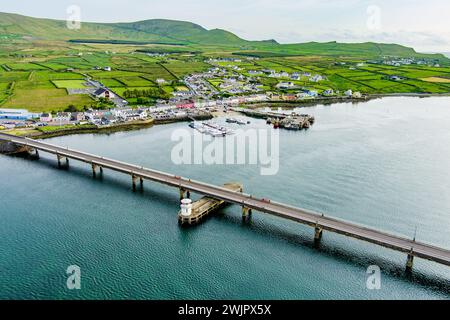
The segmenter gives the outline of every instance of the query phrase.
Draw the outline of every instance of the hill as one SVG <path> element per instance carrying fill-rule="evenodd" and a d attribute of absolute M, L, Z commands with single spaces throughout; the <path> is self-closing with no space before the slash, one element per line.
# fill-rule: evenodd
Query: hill
<path fill-rule="evenodd" d="M 190 22 L 159 19 L 148 20 L 128 23 L 83 23 L 81 30 L 72 30 L 67 28 L 66 21 L 28 17 L 16 14 L 0 13 L 0 38 L 32 39 L 89 42 L 104 42 L 119 43 L 123 42 L 141 44 L 153 43 L 158 44 L 171 44 L 195 47 L 209 46 L 230 47 L 251 55 L 257 55 L 262 50 L 261 56 L 317 55 L 322 56 L 347 56 L 370 57 L 388 56 L 411 57 L 424 57 L 449 62 L 443 54 L 430 55 L 417 53 L 414 49 L 395 44 L 361 43 L 340 43 L 334 42 L 322 43 L 314 42 L 298 44 L 279 44 L 275 40 L 259 41 L 248 41 L 240 38 L 234 34 L 225 30 L 218 29 L 208 30 L 201 26 Z"/>
<path fill-rule="evenodd" d="M 122 40 L 153 43 L 152 42 L 162 43 L 192 45 L 223 45 L 227 46 L 231 45 L 238 46 L 248 43 L 248 42 L 227 31 L 218 29 L 208 30 L 196 24 L 188 22 L 159 19 L 149 20 L 130 23 L 82 23 L 82 28 L 79 30 L 72 30 L 68 28 L 65 21 L 27 17 L 21 15 L 5 13 L 0 13 L 0 34 L 5 35 L 13 35 L 45 40 L 67 40 L 80 39 L 91 40 L 95 39 L 102 40 Z"/>

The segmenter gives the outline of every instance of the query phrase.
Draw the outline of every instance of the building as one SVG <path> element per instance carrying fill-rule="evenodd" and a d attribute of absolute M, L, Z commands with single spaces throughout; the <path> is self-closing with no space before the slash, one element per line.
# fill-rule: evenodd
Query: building
<path fill-rule="evenodd" d="M 192 101 L 183 101 L 185 102 L 181 102 L 176 105 L 177 108 L 180 109 L 191 109 L 195 108 L 195 103 Z"/>
<path fill-rule="evenodd" d="M 84 113 L 82 112 L 75 112 L 71 114 L 71 120 L 74 121 L 78 122 L 86 120 L 86 117 Z"/>
<path fill-rule="evenodd" d="M 51 122 L 52 120 L 52 114 L 50 113 L 42 113 L 40 117 L 40 122 Z"/>
<path fill-rule="evenodd" d="M 72 117 L 70 112 L 58 112 L 56 116 L 53 121 L 57 123 L 70 123 Z"/>
<path fill-rule="evenodd" d="M 33 118 L 38 116 L 34 114 L 28 112 L 28 110 L 22 109 L 0 109 L 0 119 L 21 120 L 29 120 Z"/>
<path fill-rule="evenodd" d="M 110 72 L 112 70 L 111 67 L 107 66 L 105 68 L 104 66 L 104 71 L 109 71 Z"/>
<path fill-rule="evenodd" d="M 403 78 L 399 76 L 395 75 L 393 75 L 389 77 L 390 80 L 395 81 L 399 81 L 403 80 Z"/>
<path fill-rule="evenodd" d="M 108 90 L 104 88 L 100 88 L 94 92 L 94 95 L 98 98 L 100 98 L 111 99 L 116 97 L 115 94 Z"/>
<path fill-rule="evenodd" d="M 165 79 L 161 78 L 157 78 L 159 79 L 156 79 L 156 83 L 159 85 L 162 85 L 166 83 Z"/>
<path fill-rule="evenodd" d="M 292 82 L 282 82 L 276 85 L 278 86 L 275 86 L 279 89 L 288 89 L 296 87 L 294 86 L 296 85 Z"/>

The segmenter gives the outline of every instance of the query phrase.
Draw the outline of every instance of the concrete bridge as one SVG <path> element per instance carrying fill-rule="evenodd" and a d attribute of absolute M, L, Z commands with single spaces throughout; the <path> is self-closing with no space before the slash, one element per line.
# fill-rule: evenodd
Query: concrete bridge
<path fill-rule="evenodd" d="M 365 241 L 408 254 L 406 266 L 407 270 L 412 270 L 414 257 L 424 258 L 450 267 L 450 250 L 419 242 L 387 233 L 323 215 L 315 212 L 263 199 L 258 199 L 248 194 L 232 191 L 228 189 L 158 171 L 111 159 L 34 140 L 0 133 L 0 140 L 7 141 L 21 147 L 27 147 L 34 151 L 38 157 L 40 152 L 45 152 L 56 155 L 59 165 L 63 160 L 68 164 L 70 159 L 81 161 L 90 165 L 94 176 L 97 174 L 97 170 L 109 169 L 129 175 L 135 190 L 138 179 L 141 185 L 145 179 L 180 189 L 180 198 L 190 197 L 191 192 L 241 206 L 243 218 L 248 219 L 251 215 L 253 210 L 266 213 L 313 227 L 315 231 L 314 239 L 319 242 L 324 230 Z"/>

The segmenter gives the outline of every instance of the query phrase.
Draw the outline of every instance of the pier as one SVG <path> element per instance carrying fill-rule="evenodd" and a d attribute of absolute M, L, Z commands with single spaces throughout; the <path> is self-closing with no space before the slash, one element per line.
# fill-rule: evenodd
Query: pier
<path fill-rule="evenodd" d="M 248 218 L 253 210 L 307 225 L 314 228 L 314 241 L 320 241 L 325 231 L 332 232 L 378 245 L 407 254 L 406 268 L 410 271 L 413 267 L 413 261 L 415 257 L 425 259 L 445 265 L 450 267 L 450 250 L 388 233 L 330 217 L 312 211 L 283 204 L 264 199 L 259 199 L 244 193 L 178 176 L 111 159 L 39 141 L 0 133 L 0 139 L 14 144 L 19 147 L 24 147 L 35 152 L 45 152 L 56 156 L 56 159 L 69 159 L 83 162 L 92 167 L 94 174 L 98 167 L 101 171 L 108 169 L 128 175 L 134 186 L 138 178 L 142 183 L 146 180 L 157 182 L 180 190 L 180 199 L 192 192 L 213 199 L 240 206 L 242 210 L 243 217 Z"/>
<path fill-rule="evenodd" d="M 209 197 L 204 197 L 197 201 L 192 204 L 192 200 L 188 197 L 181 200 L 182 204 L 181 209 L 178 216 L 179 223 L 182 225 L 195 225 L 199 223 L 207 216 L 211 213 L 223 207 L 226 203 L 225 201 L 216 199 Z M 224 188 L 234 192 L 243 192 L 243 188 L 241 184 L 235 183 L 229 183 L 224 185 Z"/>

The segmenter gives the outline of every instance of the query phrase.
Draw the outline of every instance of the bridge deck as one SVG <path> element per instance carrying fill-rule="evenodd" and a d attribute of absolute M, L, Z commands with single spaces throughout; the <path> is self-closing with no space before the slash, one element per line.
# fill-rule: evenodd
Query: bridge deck
<path fill-rule="evenodd" d="M 35 140 L 0 133 L 0 139 L 31 147 L 38 150 L 77 160 L 94 165 L 164 184 L 170 186 L 186 190 L 258 211 L 270 214 L 304 224 L 362 240 L 436 262 L 450 266 L 450 250 L 418 242 L 391 234 L 322 215 L 308 210 L 294 207 L 279 203 L 257 199 L 247 194 L 231 191 L 225 188 L 212 185 L 154 170 L 82 152 L 65 148 Z"/>

